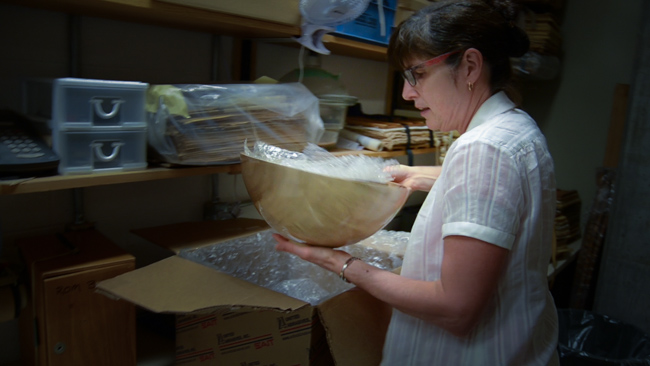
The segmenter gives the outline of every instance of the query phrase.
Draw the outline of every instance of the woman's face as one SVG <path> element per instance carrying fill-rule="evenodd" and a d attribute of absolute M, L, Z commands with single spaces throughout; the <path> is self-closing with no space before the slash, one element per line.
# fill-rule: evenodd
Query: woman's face
<path fill-rule="evenodd" d="M 467 86 L 454 78 L 452 67 L 444 63 L 434 65 L 418 68 L 412 71 L 417 84 L 413 87 L 405 80 L 402 96 L 405 100 L 413 100 L 417 109 L 425 120 L 428 128 L 432 130 L 439 130 L 444 132 L 456 130 L 463 134 L 472 118 L 469 110 Z M 417 65 L 427 60 L 418 58 L 410 60 L 409 65 Z"/>

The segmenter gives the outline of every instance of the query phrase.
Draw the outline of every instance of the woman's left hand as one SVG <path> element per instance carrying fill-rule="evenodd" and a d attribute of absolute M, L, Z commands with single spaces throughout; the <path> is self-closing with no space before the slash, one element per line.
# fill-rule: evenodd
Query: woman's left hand
<path fill-rule="evenodd" d="M 393 182 L 397 183 L 412 190 L 424 191 L 429 192 L 439 176 L 442 168 L 441 166 L 419 166 L 415 167 L 403 165 L 393 165 L 384 169 L 394 178 Z"/>

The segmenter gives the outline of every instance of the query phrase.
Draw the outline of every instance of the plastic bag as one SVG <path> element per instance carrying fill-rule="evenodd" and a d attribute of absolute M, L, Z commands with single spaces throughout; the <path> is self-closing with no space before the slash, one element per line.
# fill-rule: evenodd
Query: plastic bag
<path fill-rule="evenodd" d="M 560 357 L 561 365 L 578 366 L 582 365 L 623 366 L 650 366 L 650 337 L 635 326 L 618 321 L 610 317 L 583 310 L 565 309 L 558 310 L 559 330 L 558 352 Z"/>
<path fill-rule="evenodd" d="M 252 145 L 255 141 L 263 140 L 286 149 L 300 151 L 309 143 L 317 143 L 325 130 L 319 114 L 319 101 L 307 88 L 297 82 L 285 84 L 253 84 L 199 85 L 195 84 L 175 85 L 151 85 L 147 93 L 148 143 L 167 163 L 190 165 L 213 165 L 239 163 L 245 141 Z"/>

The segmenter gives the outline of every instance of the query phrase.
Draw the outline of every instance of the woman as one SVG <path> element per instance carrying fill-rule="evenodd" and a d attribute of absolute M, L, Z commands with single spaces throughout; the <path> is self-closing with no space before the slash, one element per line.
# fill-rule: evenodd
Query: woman
<path fill-rule="evenodd" d="M 402 23 L 393 34 L 389 47 L 391 62 L 403 71 L 405 81 L 402 96 L 414 102 L 431 130 L 457 131 L 462 135 L 450 146 L 442 167 L 401 167 L 392 172 L 396 182 L 415 189 L 429 191 L 414 224 L 400 275 L 378 269 L 337 250 L 299 245 L 277 235 L 277 250 L 290 252 L 336 273 L 394 308 L 385 343 L 382 365 L 557 365 L 557 315 L 548 287 L 546 273 L 550 256 L 555 210 L 555 185 L 553 163 L 543 136 L 532 119 L 513 104 L 504 91 L 510 76 L 510 57 L 520 56 L 528 50 L 528 37 L 515 24 L 516 9 L 510 1 L 454 0 L 433 3 Z"/>

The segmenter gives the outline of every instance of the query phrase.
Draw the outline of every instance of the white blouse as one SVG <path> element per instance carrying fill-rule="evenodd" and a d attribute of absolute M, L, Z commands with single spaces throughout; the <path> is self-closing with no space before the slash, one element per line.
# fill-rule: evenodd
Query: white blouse
<path fill-rule="evenodd" d="M 556 198 L 554 168 L 544 137 L 533 119 L 515 106 L 501 91 L 488 99 L 479 109 L 465 133 L 454 142 L 447 153 L 440 176 L 429 193 L 419 212 L 412 230 L 401 273 L 404 277 L 435 282 L 440 277 L 443 254 L 443 238 L 449 235 L 459 235 L 476 238 L 510 250 L 507 268 L 480 322 L 469 336 L 459 338 L 430 323 L 394 310 L 385 343 L 382 366 L 513 365 L 559 365 L 556 351 L 558 326 L 556 309 L 548 287 L 547 272 L 550 257 Z"/>

